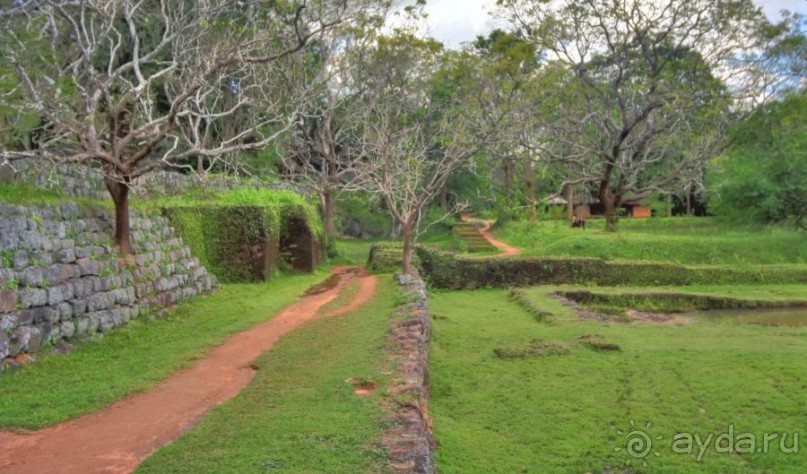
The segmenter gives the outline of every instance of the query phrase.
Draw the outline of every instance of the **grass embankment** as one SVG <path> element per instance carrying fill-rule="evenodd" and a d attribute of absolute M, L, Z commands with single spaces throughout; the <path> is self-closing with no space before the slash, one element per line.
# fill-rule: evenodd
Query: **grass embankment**
<path fill-rule="evenodd" d="M 807 427 L 804 392 L 807 387 L 807 328 L 706 324 L 675 326 L 582 322 L 567 308 L 546 295 L 547 287 L 527 290 L 531 304 L 554 314 L 553 323 L 536 322 L 536 317 L 508 298 L 506 289 L 432 293 L 430 302 L 434 317 L 430 373 L 435 434 L 439 445 L 437 461 L 441 473 L 566 473 L 579 472 L 728 473 L 800 473 L 807 462 L 807 450 L 784 454 L 780 448 L 781 433 L 788 433 L 784 448 L 793 449 L 793 435 Z M 710 289 L 716 292 L 738 295 L 756 290 L 755 297 L 778 296 L 785 298 L 803 296 L 805 290 L 780 286 L 757 289 L 750 288 Z M 635 458 L 627 454 L 629 435 L 634 429 L 646 432 L 652 444 L 645 457 Z M 697 434 L 706 446 L 702 454 L 694 440 L 687 455 L 685 442 L 673 449 L 673 436 L 679 433 Z M 620 346 L 621 351 L 596 351 L 586 346 L 580 336 L 599 335 L 599 340 Z M 755 449 L 763 449 L 763 433 L 780 434 L 768 444 L 768 452 L 746 453 L 748 438 L 743 433 L 756 435 Z M 736 453 L 715 450 L 715 438 L 732 430 Z M 690 290 L 704 292 L 703 287 Z"/>
<path fill-rule="evenodd" d="M 158 451 L 141 465 L 137 472 L 264 472 L 276 469 L 283 472 L 334 473 L 381 472 L 386 457 L 376 444 L 383 429 L 379 401 L 387 383 L 379 373 L 391 312 L 398 299 L 396 291 L 389 276 L 382 276 L 376 298 L 349 315 L 314 320 L 298 330 L 285 336 L 257 362 L 261 368 L 248 387 L 235 398 L 216 408 L 198 425 L 178 440 Z M 381 383 L 376 393 L 367 398 L 359 397 L 346 378 Z"/>
<path fill-rule="evenodd" d="M 807 240 L 803 232 L 779 227 L 753 228 L 742 228 L 721 223 L 716 218 L 674 217 L 673 218 L 621 219 L 618 232 L 604 232 L 604 219 L 591 219 L 586 222 L 586 229 L 572 229 L 566 220 L 530 222 L 509 222 L 495 229 L 496 236 L 509 244 L 522 248 L 525 256 L 559 256 L 592 257 L 608 260 L 640 260 L 656 262 L 671 262 L 683 264 L 727 264 L 738 265 L 800 263 L 807 263 Z"/>
<path fill-rule="evenodd" d="M 41 355 L 36 363 L 24 366 L 21 370 L 5 373 L 0 376 L 0 427 L 36 429 L 103 408 L 132 393 L 147 390 L 178 369 L 186 367 L 228 336 L 269 318 L 281 308 L 291 303 L 309 287 L 325 277 L 324 271 L 311 275 L 282 276 L 263 284 L 233 284 L 224 286 L 216 293 L 181 304 L 168 315 L 156 320 L 137 319 L 101 338 L 77 345 L 74 352 L 61 356 Z"/>

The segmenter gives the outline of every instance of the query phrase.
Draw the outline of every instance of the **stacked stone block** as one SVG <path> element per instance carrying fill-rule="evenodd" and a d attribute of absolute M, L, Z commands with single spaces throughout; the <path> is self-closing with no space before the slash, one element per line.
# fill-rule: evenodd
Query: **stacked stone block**
<path fill-rule="evenodd" d="M 155 311 L 197 294 L 210 291 L 216 284 L 215 278 L 206 271 L 170 227 L 166 218 L 149 216 L 139 212 L 131 212 L 133 255 L 125 257 L 118 253 L 112 240 L 114 219 L 112 211 L 104 208 L 79 207 L 74 202 L 42 206 L 0 205 L 0 361 L 16 357 L 20 354 L 35 352 L 45 345 L 108 331 L 142 314 Z M 6 365 L 0 362 L 0 370 Z"/>

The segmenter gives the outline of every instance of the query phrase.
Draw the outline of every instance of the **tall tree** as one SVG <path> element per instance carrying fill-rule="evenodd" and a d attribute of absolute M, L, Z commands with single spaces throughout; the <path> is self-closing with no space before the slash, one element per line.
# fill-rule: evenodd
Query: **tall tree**
<path fill-rule="evenodd" d="M 5 160 L 23 157 L 96 166 L 102 171 L 116 210 L 115 241 L 122 252 L 129 253 L 129 184 L 138 177 L 165 166 L 185 165 L 200 157 L 210 160 L 232 157 L 239 151 L 261 148 L 275 140 L 293 125 L 294 113 L 307 90 L 291 86 L 306 70 L 300 53 L 311 39 L 340 23 L 355 9 L 347 0 L 299 0 L 280 2 L 206 0 L 201 2 L 158 0 L 88 0 L 79 2 L 63 0 L 17 2 L 0 13 L 4 38 L 3 56 L 16 81 L 15 99 L 2 105 L 20 117 L 39 116 L 42 131 L 33 150 L 4 148 L 0 155 Z"/>
<path fill-rule="evenodd" d="M 480 112 L 467 98 L 461 85 L 445 89 L 443 80 L 435 84 L 434 77 L 444 57 L 441 43 L 422 39 L 407 33 L 401 33 L 380 39 L 358 80 L 368 85 L 369 91 L 360 105 L 363 112 L 359 137 L 354 150 L 351 188 L 366 191 L 381 198 L 400 227 L 403 240 L 403 273 L 410 273 L 412 252 L 418 226 L 426 208 L 435 198 L 453 172 L 468 162 L 479 149 L 484 138 L 479 136 Z"/>
<path fill-rule="evenodd" d="M 498 0 L 503 12 L 514 24 L 550 52 L 550 59 L 568 70 L 571 79 L 565 88 L 561 116 L 552 124 L 553 150 L 562 150 L 564 158 L 581 180 L 596 183 L 598 197 L 604 208 L 607 228 L 614 231 L 620 206 L 629 195 L 639 196 L 666 186 L 687 170 L 718 154 L 723 146 L 723 133 L 731 98 L 756 89 L 746 87 L 748 67 L 739 67 L 738 58 L 760 46 L 760 37 L 754 34 L 767 24 L 763 13 L 749 0 L 726 1 L 712 0 L 663 0 L 659 2 L 595 0 L 577 0 L 558 3 L 538 0 Z"/>
<path fill-rule="evenodd" d="M 360 108 L 361 98 L 367 91 L 366 85 L 353 80 L 364 65 L 366 56 L 374 46 L 387 17 L 390 6 L 388 2 L 377 2 L 372 7 L 368 7 L 356 21 L 344 24 L 319 37 L 309 52 L 313 65 L 311 82 L 314 90 L 300 111 L 294 130 L 292 144 L 289 154 L 281 161 L 285 178 L 306 184 L 318 194 L 323 214 L 323 219 L 327 237 L 332 238 L 336 233 L 336 198 L 346 181 L 345 176 L 349 172 L 351 155 L 346 152 L 349 142 L 355 138 L 358 121 L 362 112 Z"/>

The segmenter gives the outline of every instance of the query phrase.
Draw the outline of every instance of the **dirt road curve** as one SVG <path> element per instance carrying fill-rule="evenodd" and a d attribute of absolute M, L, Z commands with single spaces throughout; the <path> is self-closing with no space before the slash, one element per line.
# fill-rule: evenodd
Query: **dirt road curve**
<path fill-rule="evenodd" d="M 211 408 L 235 396 L 249 383 L 255 372 L 248 365 L 269 348 L 283 335 L 315 317 L 317 309 L 331 301 L 352 281 L 359 278 L 360 289 L 348 304 L 326 315 L 344 314 L 360 306 L 373 296 L 377 283 L 376 276 L 358 276 L 355 268 L 344 267 L 333 270 L 342 276 L 334 288 L 305 297 L 282 310 L 277 316 L 246 331 L 232 336 L 188 369 L 177 372 L 148 392 L 129 397 L 101 411 L 36 432 L 20 433 L 0 432 L 0 473 L 72 473 L 129 473 L 152 452 L 175 439 L 198 422 Z"/>

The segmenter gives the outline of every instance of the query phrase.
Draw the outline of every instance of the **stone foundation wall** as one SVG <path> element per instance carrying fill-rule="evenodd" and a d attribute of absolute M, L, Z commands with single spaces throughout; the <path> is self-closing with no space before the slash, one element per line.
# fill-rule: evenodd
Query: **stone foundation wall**
<path fill-rule="evenodd" d="M 389 456 L 389 467 L 391 472 L 400 473 L 432 474 L 437 472 L 432 457 L 432 451 L 435 447 L 429 410 L 429 399 L 428 352 L 431 334 L 427 296 L 424 282 L 417 276 L 396 274 L 397 280 L 409 297 L 409 301 L 397 308 L 388 340 L 387 351 L 395 367 L 393 377 L 396 382 L 390 389 L 392 404 L 392 427 L 385 432 L 382 442 Z"/>
<path fill-rule="evenodd" d="M 134 210 L 130 216 L 134 254 L 125 259 L 117 253 L 112 240 L 114 221 L 113 213 L 110 209 L 78 206 L 74 202 L 56 205 L 30 206 L 0 204 L 0 371 L 21 354 L 35 352 L 44 346 L 108 331 L 140 315 L 163 308 L 189 297 L 211 290 L 217 283 L 173 231 L 164 216 L 147 216 Z"/>

